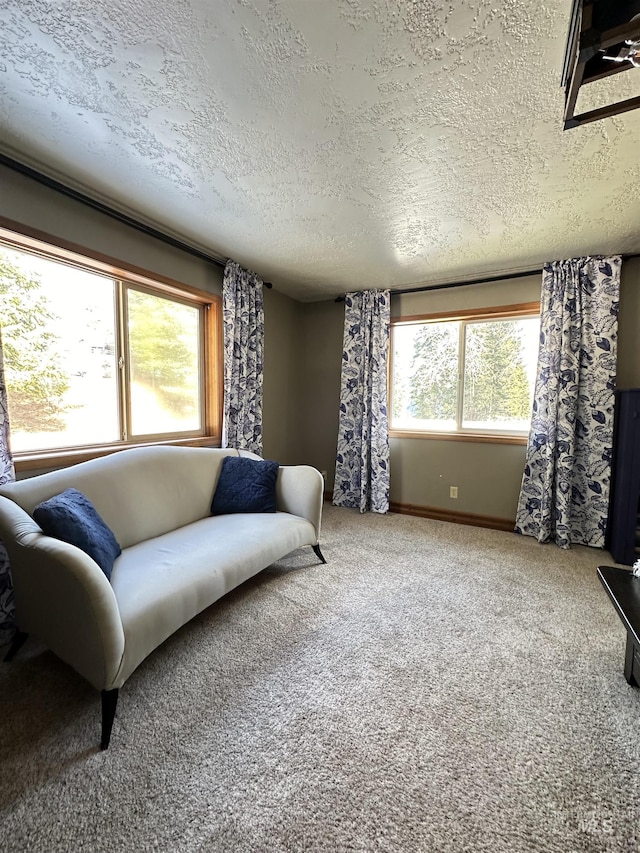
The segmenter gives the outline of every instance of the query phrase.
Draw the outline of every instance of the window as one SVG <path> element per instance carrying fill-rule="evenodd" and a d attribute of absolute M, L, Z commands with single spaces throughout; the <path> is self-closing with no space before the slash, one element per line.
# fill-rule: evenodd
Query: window
<path fill-rule="evenodd" d="M 525 436 L 529 428 L 532 406 L 540 327 L 538 302 L 459 314 L 403 318 L 392 321 L 390 388 L 391 411 L 390 430 L 394 434 L 420 433 L 487 436 Z"/>
<path fill-rule="evenodd" d="M 221 394 L 218 379 L 219 297 L 116 268 L 110 264 L 46 246 L 26 237 L 0 243 L 0 313 L 13 454 L 19 459 L 20 454 L 45 456 L 72 449 L 109 447 L 163 441 L 214 443 L 219 436 Z"/>

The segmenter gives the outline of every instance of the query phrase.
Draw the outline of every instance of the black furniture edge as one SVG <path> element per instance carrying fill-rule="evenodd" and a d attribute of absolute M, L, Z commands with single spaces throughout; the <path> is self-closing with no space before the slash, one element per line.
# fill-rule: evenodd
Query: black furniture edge
<path fill-rule="evenodd" d="M 631 686 L 640 686 L 640 577 L 635 577 L 632 571 L 623 568 L 608 566 L 599 566 L 596 572 L 606 592 L 621 620 L 627 632 L 624 672 L 625 679 Z"/>

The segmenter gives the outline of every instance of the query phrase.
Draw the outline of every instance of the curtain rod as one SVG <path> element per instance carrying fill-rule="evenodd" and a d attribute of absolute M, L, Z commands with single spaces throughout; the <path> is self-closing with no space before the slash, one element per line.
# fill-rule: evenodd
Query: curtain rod
<path fill-rule="evenodd" d="M 519 272 L 510 274 L 502 274 L 490 277 L 481 278 L 470 280 L 431 285 L 424 285 L 416 287 L 395 290 L 395 289 L 390 290 L 390 295 L 395 296 L 413 293 L 430 291 L 493 282 L 529 276 L 542 273 L 542 268 L 532 270 Z M 340 302 L 344 301 L 345 296 L 337 296 L 334 302 Z"/>
<path fill-rule="evenodd" d="M 500 281 L 530 276 L 542 273 L 542 268 L 508 274 L 501 274 L 494 276 L 463 281 L 431 285 L 425 285 L 417 287 L 394 290 L 390 290 L 390 296 L 397 296 L 407 294 L 459 287 Z M 640 253 L 622 254 L 622 260 L 627 260 L 640 257 Z M 339 296 L 335 298 L 335 302 L 342 302 L 346 298 L 343 296 Z"/>
<path fill-rule="evenodd" d="M 501 274 L 493 276 L 465 281 L 456 282 L 437 285 L 428 285 L 412 288 L 408 288 L 390 291 L 391 295 L 400 295 L 431 290 L 446 289 L 456 287 L 494 282 L 516 278 L 526 277 L 542 273 L 542 268 L 508 274 Z"/>
<path fill-rule="evenodd" d="M 226 262 L 140 221 L 112 207 L 68 186 L 61 182 L 48 176 L 41 172 L 0 153 L 0 164 L 24 175 L 51 189 L 135 229 L 176 248 L 224 269 Z M 264 282 L 264 286 L 270 289 L 273 285 L 269 282 Z"/>

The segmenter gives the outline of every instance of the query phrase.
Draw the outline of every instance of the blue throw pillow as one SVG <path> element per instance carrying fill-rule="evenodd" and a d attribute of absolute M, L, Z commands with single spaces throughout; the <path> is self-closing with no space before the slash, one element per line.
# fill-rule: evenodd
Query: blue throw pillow
<path fill-rule="evenodd" d="M 33 518 L 47 535 L 78 547 L 94 559 L 109 580 L 115 560 L 121 553 L 121 548 L 113 533 L 103 520 L 93 505 L 86 496 L 76 489 L 70 488 L 37 505 L 33 512 Z"/>
<path fill-rule="evenodd" d="M 276 513 L 276 484 L 279 466 L 278 462 L 267 460 L 257 460 L 247 457 L 226 456 L 223 460 L 220 474 L 213 498 L 211 509 L 211 515 L 238 513 Z"/>

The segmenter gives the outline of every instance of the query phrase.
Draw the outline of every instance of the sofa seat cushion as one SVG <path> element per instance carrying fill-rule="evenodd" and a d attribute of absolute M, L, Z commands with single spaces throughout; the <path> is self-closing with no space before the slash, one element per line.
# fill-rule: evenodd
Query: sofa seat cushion
<path fill-rule="evenodd" d="M 315 528 L 308 520 L 286 513 L 278 512 L 274 514 L 239 514 L 209 517 L 125 549 L 115 563 L 111 577 L 111 582 L 119 608 L 125 636 L 125 652 L 114 686 L 120 686 L 147 655 L 181 626 L 236 586 L 297 548 L 317 542 Z"/>

